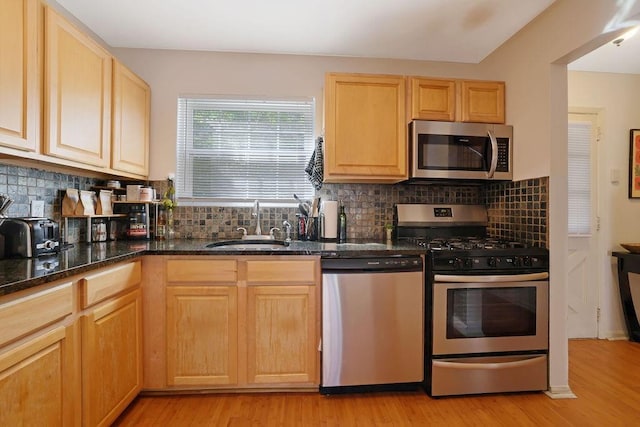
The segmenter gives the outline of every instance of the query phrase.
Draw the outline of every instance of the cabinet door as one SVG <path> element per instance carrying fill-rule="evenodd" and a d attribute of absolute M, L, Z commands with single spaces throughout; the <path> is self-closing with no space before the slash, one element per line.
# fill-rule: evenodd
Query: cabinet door
<path fill-rule="evenodd" d="M 142 386 L 142 319 L 140 290 L 137 289 L 125 295 L 97 306 L 82 318 L 83 424 L 93 426 L 110 425 L 137 395 Z"/>
<path fill-rule="evenodd" d="M 89 165 L 103 167 L 109 167 L 111 96 L 111 57 L 108 52 L 47 6 L 45 26 L 45 131 L 44 153 L 49 155 L 75 161 Z"/>
<path fill-rule="evenodd" d="M 39 140 L 40 130 L 40 90 L 41 62 L 38 50 L 39 29 L 38 14 L 40 6 L 38 0 L 1 0 L 0 5 L 0 144 L 22 150 L 35 151 Z"/>
<path fill-rule="evenodd" d="M 316 308 L 315 286 L 249 286 L 248 290 L 247 311 L 247 381 L 254 384 L 305 383 L 318 384 L 317 365 Z"/>
<path fill-rule="evenodd" d="M 505 123 L 505 86 L 504 82 L 485 81 L 460 81 L 461 108 L 461 115 L 460 120 L 464 122 Z"/>
<path fill-rule="evenodd" d="M 74 364 L 71 327 L 60 326 L 9 351 L 0 354 L 0 425 L 5 426 L 59 426 L 76 425 L 74 414 L 78 412 L 73 403 L 78 397 L 73 382 L 73 374 Z"/>
<path fill-rule="evenodd" d="M 447 121 L 454 121 L 456 110 L 456 84 L 455 80 L 432 79 L 414 77 L 410 79 L 411 119 Z"/>
<path fill-rule="evenodd" d="M 327 73 L 325 81 L 325 162 L 324 182 L 398 182 L 407 178 L 407 131 L 405 111 L 405 80 L 403 76 L 386 76 Z"/>
<path fill-rule="evenodd" d="M 166 291 L 167 309 L 167 381 L 169 385 L 188 386 L 237 384 L 238 337 L 237 290 L 236 286 L 169 286 Z"/>
<path fill-rule="evenodd" d="M 146 83 L 118 61 L 114 60 L 113 75 L 113 107 L 112 156 L 112 169 L 144 176 L 148 176 L 150 100 L 150 88 Z"/>

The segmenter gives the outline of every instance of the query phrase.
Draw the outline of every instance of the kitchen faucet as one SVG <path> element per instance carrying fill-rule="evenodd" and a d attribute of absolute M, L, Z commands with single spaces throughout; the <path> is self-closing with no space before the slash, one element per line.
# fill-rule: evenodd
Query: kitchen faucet
<path fill-rule="evenodd" d="M 260 214 L 260 207 L 259 200 L 255 200 L 253 208 L 253 211 L 252 216 L 256 217 L 256 222 L 255 235 L 261 235 Z"/>
<path fill-rule="evenodd" d="M 286 220 L 283 221 L 283 226 L 285 227 L 285 231 L 286 235 L 285 241 L 286 243 L 290 243 L 291 242 L 291 238 L 290 236 L 292 225 Z"/>

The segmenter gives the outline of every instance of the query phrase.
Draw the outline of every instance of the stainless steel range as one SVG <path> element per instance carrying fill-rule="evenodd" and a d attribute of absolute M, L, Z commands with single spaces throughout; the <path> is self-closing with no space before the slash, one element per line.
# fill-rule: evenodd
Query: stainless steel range
<path fill-rule="evenodd" d="M 548 252 L 545 248 L 531 247 L 521 243 L 487 236 L 487 211 L 483 205 L 449 205 L 401 204 L 397 206 L 397 239 L 418 245 L 427 249 L 426 284 L 425 388 L 431 396 L 542 390 L 547 390 L 548 321 Z"/>

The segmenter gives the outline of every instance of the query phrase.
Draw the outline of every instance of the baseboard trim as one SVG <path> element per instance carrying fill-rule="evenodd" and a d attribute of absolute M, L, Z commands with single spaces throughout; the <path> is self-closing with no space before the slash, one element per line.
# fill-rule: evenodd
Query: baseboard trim
<path fill-rule="evenodd" d="M 571 391 L 570 386 L 560 386 L 558 387 L 550 387 L 548 391 L 543 392 L 552 399 L 574 399 L 578 397 Z"/>
<path fill-rule="evenodd" d="M 606 339 L 611 341 L 624 340 L 629 340 L 629 336 L 625 332 L 621 332 L 619 333 L 613 334 L 607 337 Z"/>
<path fill-rule="evenodd" d="M 614 340 L 628 340 L 629 337 L 627 331 L 618 329 L 619 330 L 615 330 L 601 331 L 598 335 L 597 339 Z"/>

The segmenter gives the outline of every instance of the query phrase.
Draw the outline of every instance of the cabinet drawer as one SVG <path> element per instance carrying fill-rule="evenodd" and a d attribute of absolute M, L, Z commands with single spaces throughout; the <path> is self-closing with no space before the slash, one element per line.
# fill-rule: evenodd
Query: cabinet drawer
<path fill-rule="evenodd" d="M 257 282 L 261 283 L 278 282 L 289 282 L 311 284 L 315 283 L 316 271 L 317 264 L 316 260 L 309 259 L 305 260 L 249 260 L 246 262 L 247 266 L 247 282 Z"/>
<path fill-rule="evenodd" d="M 122 291 L 140 284 L 141 280 L 141 265 L 140 261 L 130 263 L 102 270 L 95 274 L 90 275 L 80 281 L 82 300 L 82 308 L 85 308 L 110 297 Z"/>
<path fill-rule="evenodd" d="M 15 299 L 0 299 L 0 342 L 0 346 L 6 343 L 28 334 L 62 319 L 72 313 L 73 302 L 72 289 L 72 282 L 67 282 L 48 289 Z"/>
<path fill-rule="evenodd" d="M 205 260 L 167 260 L 167 282 L 237 282 L 237 261 L 228 259 L 220 260 L 203 259 Z"/>

